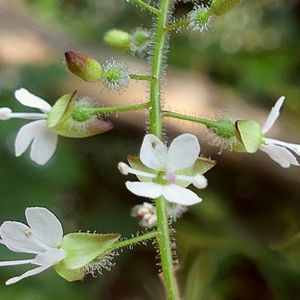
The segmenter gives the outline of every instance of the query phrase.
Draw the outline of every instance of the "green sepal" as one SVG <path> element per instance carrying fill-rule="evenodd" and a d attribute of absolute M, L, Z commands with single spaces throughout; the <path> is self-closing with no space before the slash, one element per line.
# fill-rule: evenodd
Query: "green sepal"
<path fill-rule="evenodd" d="M 148 173 L 155 174 L 155 172 L 153 169 L 149 168 L 143 164 L 138 156 L 130 156 L 130 154 L 127 158 L 129 165 L 134 169 L 135 169 Z M 145 182 L 151 182 L 154 180 L 151 178 L 138 175 L 137 176 L 137 177 L 140 181 Z"/>
<path fill-rule="evenodd" d="M 210 9 L 213 13 L 217 15 L 221 15 L 231 10 L 232 8 L 241 3 L 241 0 L 213 0 L 211 4 Z"/>
<path fill-rule="evenodd" d="M 70 282 L 80 280 L 84 278 L 85 274 L 84 268 L 74 269 L 75 270 L 66 269 L 63 263 L 62 262 L 54 266 L 55 271 L 57 272 L 59 276 Z"/>
<path fill-rule="evenodd" d="M 240 120 L 236 122 L 237 137 L 238 139 L 241 143 L 245 150 L 246 151 L 241 151 L 243 150 L 241 146 L 240 144 L 240 151 L 238 152 L 243 152 L 254 153 L 258 150 L 262 143 L 262 138 L 263 138 L 260 124 L 253 120 Z"/>
<path fill-rule="evenodd" d="M 197 175 L 198 174 L 204 174 L 216 165 L 216 162 L 217 161 L 202 157 L 199 157 L 194 164 L 190 167 L 177 171 L 176 170 L 176 175 L 181 175 L 190 176 L 192 177 Z M 177 184 L 183 187 L 187 187 L 190 183 L 191 182 L 180 181 L 176 181 L 176 185 Z"/>
<path fill-rule="evenodd" d="M 61 248 L 65 251 L 66 255 L 65 259 L 61 263 L 63 268 L 67 270 L 74 270 L 79 269 L 90 263 L 94 262 L 107 252 L 120 237 L 122 235 L 115 233 L 111 234 L 77 233 L 71 233 L 64 236 L 62 241 Z"/>
<path fill-rule="evenodd" d="M 53 130 L 57 134 L 65 137 L 76 138 L 83 138 L 91 136 L 105 132 L 113 128 L 112 122 L 103 120 L 92 115 L 89 120 L 79 121 L 74 119 L 73 113 L 76 104 L 77 107 L 77 90 L 72 94 L 68 94 L 61 97 L 57 101 L 51 109 L 48 114 L 47 121 L 48 127 Z"/>

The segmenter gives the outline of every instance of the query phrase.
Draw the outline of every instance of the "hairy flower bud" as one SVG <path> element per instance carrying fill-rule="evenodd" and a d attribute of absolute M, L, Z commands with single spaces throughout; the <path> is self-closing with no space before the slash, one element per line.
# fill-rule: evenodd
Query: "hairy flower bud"
<path fill-rule="evenodd" d="M 123 50 L 129 50 L 130 42 L 130 37 L 129 33 L 126 32 L 121 30 L 114 29 L 109 31 L 105 34 L 104 39 L 105 43 L 114 48 L 120 49 Z"/>
<path fill-rule="evenodd" d="M 221 15 L 227 12 L 237 5 L 241 3 L 241 0 L 213 0 L 211 4 L 210 10 L 215 14 L 217 15 Z"/>
<path fill-rule="evenodd" d="M 47 120 L 48 126 L 50 128 L 59 135 L 67 137 L 80 138 L 87 137 L 105 132 L 109 130 L 113 127 L 110 121 L 106 121 L 94 115 L 89 113 L 88 107 L 91 107 L 91 103 L 90 103 L 84 98 L 77 98 L 77 91 L 72 94 L 68 94 L 61 97 L 54 105 L 49 112 Z M 75 109 L 82 106 L 83 110 Z M 73 112 L 76 111 L 76 114 Z"/>
<path fill-rule="evenodd" d="M 85 81 L 90 82 L 95 82 L 101 79 L 102 75 L 102 67 L 100 63 L 89 55 L 77 52 L 71 51 L 67 51 L 69 52 L 65 52 L 65 56 L 68 68 L 71 72 Z"/>
<path fill-rule="evenodd" d="M 140 55 L 144 53 L 147 49 L 150 44 L 151 40 L 151 35 L 149 31 L 142 28 L 137 28 L 132 34 L 130 37 L 130 50 L 134 53 L 136 53 Z"/>
<path fill-rule="evenodd" d="M 212 14 L 209 8 L 203 5 L 196 5 L 193 10 L 189 13 L 188 18 L 190 21 L 189 28 L 190 30 L 204 32 L 202 31 L 208 30 L 212 17 L 211 16 Z"/>

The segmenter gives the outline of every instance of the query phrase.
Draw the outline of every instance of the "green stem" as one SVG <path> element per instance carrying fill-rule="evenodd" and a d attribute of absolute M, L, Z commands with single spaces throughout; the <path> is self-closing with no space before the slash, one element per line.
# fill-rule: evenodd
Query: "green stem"
<path fill-rule="evenodd" d="M 188 115 L 186 115 L 169 111 L 164 111 L 163 113 L 163 117 L 173 118 L 182 120 L 194 122 L 195 123 L 199 123 L 208 127 L 209 128 L 214 127 L 216 123 L 217 122 L 206 119 L 201 118 Z"/>
<path fill-rule="evenodd" d="M 144 8 L 153 13 L 157 15 L 161 12 L 156 8 L 141 0 L 132 0 L 132 2 L 134 2 L 138 5 L 139 5 Z"/>
<path fill-rule="evenodd" d="M 133 245 L 133 244 L 137 244 L 157 237 L 158 236 L 158 232 L 156 231 L 153 231 L 137 236 L 123 241 L 115 243 L 111 249 L 111 250 L 115 250 Z"/>
<path fill-rule="evenodd" d="M 149 75 L 144 75 L 134 74 L 130 74 L 130 78 L 134 80 L 150 81 L 154 80 L 153 79 L 153 77 Z"/>
<path fill-rule="evenodd" d="M 135 104 L 120 106 L 105 107 L 97 108 L 93 108 L 93 115 L 95 115 L 109 113 L 127 112 L 141 110 L 146 109 L 149 107 L 149 103 L 148 102 L 146 103 Z"/>
<path fill-rule="evenodd" d="M 183 20 L 181 21 L 180 21 L 170 24 L 166 26 L 165 30 L 168 32 L 178 29 L 181 29 L 183 27 L 187 27 L 190 23 L 190 21 L 188 20 Z"/>
<path fill-rule="evenodd" d="M 154 44 L 152 64 L 152 73 L 153 79 L 151 83 L 150 96 L 150 132 L 155 135 L 160 139 L 162 138 L 162 122 L 161 99 L 160 95 L 161 89 L 162 63 L 163 65 L 164 52 L 167 32 L 165 30 L 168 20 L 168 16 L 171 0 L 160 0 L 160 14 L 158 15 L 157 22 L 156 32 L 154 40 Z M 159 247 L 163 277 L 168 300 L 175 300 L 179 298 L 178 293 L 178 289 L 174 271 L 172 252 L 166 204 L 166 200 L 162 197 L 156 199 L 157 222 L 158 236 L 157 238 Z"/>

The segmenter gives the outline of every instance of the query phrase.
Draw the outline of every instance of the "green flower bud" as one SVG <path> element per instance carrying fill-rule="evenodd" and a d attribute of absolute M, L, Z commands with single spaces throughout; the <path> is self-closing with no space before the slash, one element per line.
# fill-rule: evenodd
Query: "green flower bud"
<path fill-rule="evenodd" d="M 253 120 L 240 120 L 236 122 L 236 126 L 237 136 L 238 142 L 233 149 L 234 151 L 241 152 L 255 153 L 258 150 L 262 143 L 262 139 L 263 137 L 260 124 Z"/>
<path fill-rule="evenodd" d="M 77 98 L 77 91 L 72 94 L 68 94 L 61 97 L 54 105 L 49 112 L 47 119 L 48 127 L 52 129 L 56 133 L 62 136 L 76 138 L 82 138 L 87 137 L 105 132 L 113 128 L 111 122 L 103 120 L 92 114 L 90 109 L 87 113 L 87 107 L 92 107 L 90 103 L 84 98 L 80 99 Z M 84 106 L 84 111 L 79 112 L 80 116 L 78 114 L 74 114 L 75 109 L 80 106 Z"/>
<path fill-rule="evenodd" d="M 114 48 L 120 49 L 123 50 L 129 50 L 130 42 L 130 36 L 127 32 L 119 30 L 114 29 L 109 31 L 105 34 L 104 39 L 105 43 Z"/>
<path fill-rule="evenodd" d="M 85 275 L 87 273 L 95 271 L 99 271 L 99 269 L 105 260 L 113 244 L 120 238 L 120 234 L 104 234 L 82 233 L 71 233 L 64 236 L 61 247 L 65 252 L 66 256 L 63 261 L 62 261 L 54 267 L 56 271 L 60 276 L 69 281 L 81 280 Z"/>
<path fill-rule="evenodd" d="M 210 9 L 213 13 L 217 15 L 221 15 L 227 12 L 233 8 L 235 6 L 241 3 L 241 0 L 213 0 L 211 4 Z"/>
<path fill-rule="evenodd" d="M 135 53 L 139 54 L 143 54 L 143 52 L 147 49 L 150 44 L 151 40 L 151 36 L 150 32 L 144 29 L 140 28 L 139 28 L 135 30 L 130 37 L 130 50 Z"/>
<path fill-rule="evenodd" d="M 71 72 L 85 81 L 90 82 L 95 82 L 101 79 L 102 75 L 102 67 L 100 63 L 96 60 L 88 55 L 82 53 L 71 51 L 67 51 L 69 52 L 65 52 L 65 56 L 68 68 Z"/>

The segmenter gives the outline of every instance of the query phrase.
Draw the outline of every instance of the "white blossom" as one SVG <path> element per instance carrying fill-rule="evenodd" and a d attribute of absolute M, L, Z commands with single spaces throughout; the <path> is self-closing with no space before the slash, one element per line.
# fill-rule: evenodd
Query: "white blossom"
<path fill-rule="evenodd" d="M 154 134 L 147 134 L 144 139 L 141 147 L 140 156 L 141 165 L 136 168 L 132 168 L 123 162 L 119 163 L 119 170 L 125 175 L 130 173 L 136 175 L 143 182 L 136 182 L 126 181 L 126 188 L 136 195 L 153 199 L 163 196 L 167 201 L 184 205 L 192 205 L 198 203 L 202 200 L 196 193 L 186 188 L 188 185 L 192 184 L 199 189 L 207 187 L 207 180 L 202 174 L 198 173 L 191 176 L 185 171 L 193 167 L 197 160 L 200 152 L 200 146 L 195 135 L 187 134 L 183 134 L 174 139 L 169 148 L 169 150 Z"/>
<path fill-rule="evenodd" d="M 52 157 L 56 149 L 58 137 L 56 133 L 49 128 L 46 121 L 47 115 L 51 108 L 51 105 L 44 100 L 32 94 L 24 88 L 22 88 L 15 91 L 15 97 L 22 105 L 40 110 L 42 113 L 17 113 L 6 107 L 0 109 L 0 120 L 7 120 L 15 118 L 30 120 L 35 120 L 23 126 L 18 132 L 15 143 L 15 152 L 16 156 L 22 155 L 31 145 L 30 158 L 38 164 L 43 165 Z"/>
<path fill-rule="evenodd" d="M 2 224 L 0 228 L 0 243 L 4 245 L 12 251 L 16 252 L 33 254 L 35 257 L 31 259 L 27 259 L 11 261 L 0 261 L 0 267 L 27 264 L 32 264 L 38 266 L 35 268 L 30 270 L 19 276 L 10 279 L 6 281 L 6 285 L 14 284 L 25 278 L 38 274 L 55 265 L 64 259 L 66 255 L 65 251 L 59 248 L 61 244 L 63 236 L 63 229 L 61 224 L 54 214 L 45 208 L 37 207 L 26 208 L 25 214 L 28 226 L 22 223 L 13 221 L 7 221 Z"/>
<path fill-rule="evenodd" d="M 296 158 L 295 154 L 300 155 L 300 145 L 291 143 L 284 142 L 276 139 L 271 138 L 263 137 L 263 142 L 261 146 L 260 145 L 260 150 L 267 153 L 270 157 L 284 168 L 288 168 L 292 165 L 299 166 L 299 163 Z M 284 102 L 285 97 L 280 97 L 271 111 L 265 123 L 262 128 L 262 135 L 268 133 L 273 126 L 280 114 L 280 110 Z"/>

